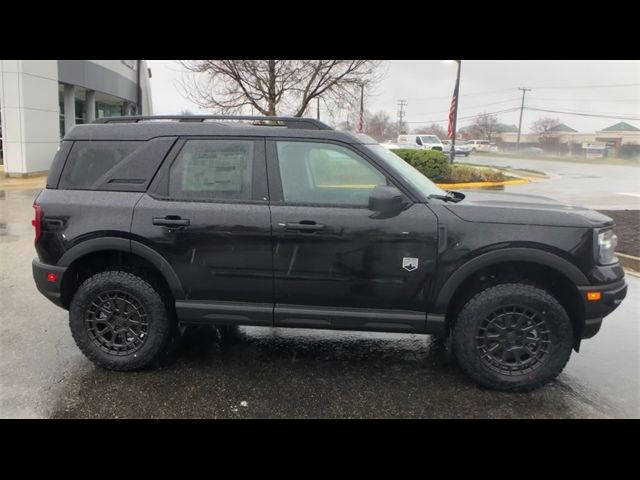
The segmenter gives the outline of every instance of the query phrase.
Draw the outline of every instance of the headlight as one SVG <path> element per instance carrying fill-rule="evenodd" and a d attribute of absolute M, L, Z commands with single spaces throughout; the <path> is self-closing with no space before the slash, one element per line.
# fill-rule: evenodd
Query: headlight
<path fill-rule="evenodd" d="M 611 229 L 597 232 L 597 239 L 596 250 L 598 263 L 603 264 L 608 264 L 615 263 L 617 260 L 614 253 L 618 243 L 618 238 Z"/>

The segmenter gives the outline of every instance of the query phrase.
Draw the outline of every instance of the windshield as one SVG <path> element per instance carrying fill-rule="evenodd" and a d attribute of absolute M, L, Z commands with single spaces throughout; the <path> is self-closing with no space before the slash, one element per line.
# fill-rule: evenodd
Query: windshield
<path fill-rule="evenodd" d="M 391 151 L 377 144 L 373 145 L 363 145 L 383 159 L 390 169 L 405 181 L 421 192 L 426 196 L 433 195 L 446 195 L 445 191 L 441 189 L 415 168 Z"/>
<path fill-rule="evenodd" d="M 423 142 L 428 143 L 440 143 L 440 141 L 438 137 L 431 135 L 421 135 L 420 137 Z"/>

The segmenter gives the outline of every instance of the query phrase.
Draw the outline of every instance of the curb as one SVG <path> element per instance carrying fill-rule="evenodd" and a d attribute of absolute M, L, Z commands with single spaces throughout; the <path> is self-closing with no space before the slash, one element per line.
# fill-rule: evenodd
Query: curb
<path fill-rule="evenodd" d="M 436 183 L 436 185 L 440 187 L 449 189 L 454 188 L 483 188 L 500 186 L 509 185 L 519 185 L 529 183 L 529 179 L 517 179 L 513 180 L 508 180 L 500 182 L 478 182 L 456 183 Z"/>
<path fill-rule="evenodd" d="M 633 256 L 616 252 L 615 254 L 618 258 L 621 265 L 626 268 L 633 270 L 640 273 L 640 257 Z"/>
<path fill-rule="evenodd" d="M 24 190 L 41 189 L 45 188 L 47 176 L 42 175 L 41 176 L 37 176 L 25 178 L 18 178 L 0 177 L 0 190 L 10 191 L 19 190 Z"/>

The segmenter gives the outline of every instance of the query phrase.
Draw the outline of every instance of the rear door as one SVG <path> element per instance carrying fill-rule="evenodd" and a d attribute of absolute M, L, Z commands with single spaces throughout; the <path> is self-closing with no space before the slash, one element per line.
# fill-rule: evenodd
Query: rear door
<path fill-rule="evenodd" d="M 132 233 L 166 259 L 179 277 L 184 291 L 184 298 L 177 300 L 176 305 L 181 321 L 194 323 L 215 321 L 225 323 L 271 325 L 273 303 L 271 231 L 267 189 L 264 140 L 257 138 L 190 137 L 180 139 L 170 153 L 149 190 L 135 208 Z"/>

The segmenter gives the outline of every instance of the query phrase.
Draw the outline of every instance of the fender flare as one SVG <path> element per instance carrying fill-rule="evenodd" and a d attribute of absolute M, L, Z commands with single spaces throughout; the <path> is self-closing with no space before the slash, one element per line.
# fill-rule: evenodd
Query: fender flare
<path fill-rule="evenodd" d="M 118 237 L 101 237 L 84 241 L 74 246 L 63 255 L 58 262 L 58 266 L 68 267 L 76 260 L 88 254 L 95 252 L 109 250 L 121 251 L 137 255 L 151 263 L 165 279 L 175 299 L 184 299 L 185 294 L 180 280 L 171 265 L 160 254 L 150 247 L 134 240 Z"/>
<path fill-rule="evenodd" d="M 433 307 L 433 313 L 446 313 L 450 301 L 460 285 L 471 275 L 488 266 L 509 262 L 524 261 L 540 264 L 551 268 L 564 275 L 577 286 L 589 285 L 589 280 L 580 269 L 560 256 L 546 251 L 530 248 L 508 248 L 510 249 L 496 250 L 482 254 L 466 262 L 447 279 L 437 294 Z"/>

